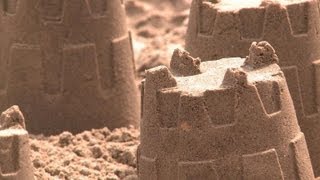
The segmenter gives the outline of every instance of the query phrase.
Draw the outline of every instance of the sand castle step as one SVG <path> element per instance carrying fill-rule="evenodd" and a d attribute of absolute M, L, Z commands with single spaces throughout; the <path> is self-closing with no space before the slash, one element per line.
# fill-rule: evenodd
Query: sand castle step
<path fill-rule="evenodd" d="M 219 3 L 215 3 L 205 0 L 193 0 L 190 16 L 190 21 L 186 41 L 186 48 L 193 57 L 200 57 L 203 61 L 208 60 L 219 59 L 223 57 L 245 57 L 247 54 L 247 47 L 254 41 L 266 40 L 271 43 L 276 50 L 280 60 L 279 64 L 286 77 L 291 95 L 293 99 L 299 123 L 306 137 L 316 176 L 320 176 L 320 145 L 319 141 L 320 133 L 320 114 L 319 109 L 320 99 L 319 67 L 320 51 L 320 28 L 319 1 L 315 0 L 301 0 L 293 1 L 281 0 L 276 2 L 272 0 L 256 0 L 246 1 L 239 5 L 232 4 L 241 1 L 223 0 Z"/>
<path fill-rule="evenodd" d="M 138 171 L 141 180 L 172 180 L 177 179 L 182 180 L 199 179 L 203 180 L 222 179 L 237 179 L 254 180 L 261 179 L 276 180 L 315 179 L 304 135 L 301 131 L 297 120 L 293 104 L 284 75 L 277 63 L 279 59 L 271 45 L 266 42 L 252 43 L 249 56 L 245 59 L 237 58 L 230 58 L 200 63 L 200 59 L 193 58 L 186 52 L 176 50 L 171 61 L 171 70 L 163 66 L 158 67 L 147 71 L 144 85 L 143 112 L 143 119 L 141 123 L 141 143 L 138 153 Z"/>
<path fill-rule="evenodd" d="M 83 130 L 107 126 L 111 129 L 132 124 L 136 125 L 139 118 L 138 92 L 134 80 L 135 73 L 130 33 L 127 30 L 123 0 L 115 0 L 17 0 L 13 1 L 1 0 L 1 15 L 0 30 L 1 34 L 0 83 L 1 109 L 10 104 L 18 104 L 25 112 L 26 120 L 32 120 L 28 124 L 28 130 L 33 133 L 56 133 L 66 130 L 73 132 L 79 132 Z"/>

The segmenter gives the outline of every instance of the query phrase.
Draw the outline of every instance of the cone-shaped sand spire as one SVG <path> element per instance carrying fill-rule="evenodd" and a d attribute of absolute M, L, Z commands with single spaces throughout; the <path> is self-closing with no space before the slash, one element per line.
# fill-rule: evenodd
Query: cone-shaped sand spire
<path fill-rule="evenodd" d="M 250 0 L 246 1 L 232 0 L 222 0 L 218 3 L 212 3 L 211 0 L 193 0 L 190 15 L 189 25 L 186 40 L 186 49 L 190 52 L 191 56 L 200 57 L 202 61 L 215 60 L 226 57 L 241 57 L 245 58 L 247 55 L 247 47 L 254 41 L 267 40 L 276 50 L 279 57 L 279 64 L 286 77 L 289 89 L 292 96 L 300 126 L 306 137 L 312 161 L 316 176 L 320 176 L 320 110 L 320 64 L 320 38 L 319 34 L 320 30 L 319 0 Z M 241 5 L 237 4 L 241 1 Z"/>
<path fill-rule="evenodd" d="M 34 180 L 33 167 L 30 158 L 30 150 L 28 133 L 25 129 L 25 119 L 18 106 L 12 106 L 12 107 L 3 112 L 0 117 L 0 180 Z"/>
<path fill-rule="evenodd" d="M 17 104 L 24 110 L 28 125 L 28 130 L 33 133 L 57 133 L 66 130 L 76 133 L 84 130 L 108 126 L 111 129 L 132 124 L 137 125 L 139 114 L 138 92 L 134 80 L 134 66 L 130 35 L 127 30 L 123 0 L 1 0 L 1 8 L 0 49 L 1 47 L 0 72 L 0 107 L 4 108 L 9 104 Z"/>
<path fill-rule="evenodd" d="M 236 179 L 255 180 L 259 179 L 278 180 L 288 180 L 315 179 L 304 135 L 301 131 L 298 124 L 293 104 L 284 75 L 276 63 L 277 59 L 272 47 L 267 42 L 253 43 L 247 59 L 233 58 L 202 62 L 199 66 L 200 73 L 184 73 L 186 76 L 171 74 L 167 68 L 161 67 L 148 70 L 144 88 L 144 108 L 143 119 L 141 123 L 141 142 L 138 152 L 138 171 L 141 180 L 148 180 L 153 179 L 162 180 L 177 179 L 181 180 L 198 179 L 204 180 L 223 179 Z M 186 63 L 195 58 L 188 55 L 185 59 Z M 185 70 L 193 71 L 192 66 L 184 66 Z M 183 72 L 182 67 L 178 66 L 179 71 Z M 260 50 L 265 53 L 258 56 Z"/>

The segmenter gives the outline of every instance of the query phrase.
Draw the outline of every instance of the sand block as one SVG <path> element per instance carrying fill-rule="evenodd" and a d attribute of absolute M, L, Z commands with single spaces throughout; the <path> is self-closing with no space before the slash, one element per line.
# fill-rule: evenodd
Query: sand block
<path fill-rule="evenodd" d="M 141 142 L 138 155 L 138 166 L 140 179 L 145 180 L 149 178 L 161 180 L 174 179 L 186 180 L 195 179 L 272 179 L 277 180 L 282 179 L 287 180 L 314 179 L 312 166 L 304 136 L 299 127 L 293 104 L 284 75 L 277 63 L 278 59 L 272 46 L 266 42 L 252 43 L 248 58 L 227 58 L 216 61 L 210 61 L 199 63 L 198 73 L 175 73 L 183 71 L 181 66 L 172 65 L 170 69 L 164 66 L 157 67 L 147 71 L 144 86 L 144 101 L 143 118 L 141 125 Z M 177 62 L 184 61 L 188 64 L 197 58 L 192 57 L 186 52 L 175 50 L 188 57 L 177 60 L 174 54 L 172 60 Z M 195 66 L 184 66 L 186 71 L 194 72 Z"/>
<path fill-rule="evenodd" d="M 135 83 L 135 70 L 131 40 L 131 36 L 127 29 L 123 0 L 47 0 L 43 1 L 33 0 L 12 0 L 1 3 L 1 35 L 0 84 L 0 94 L 1 98 L 0 109 L 10 104 L 17 104 L 24 110 L 28 125 L 27 129 L 32 133 L 56 134 L 65 131 L 76 133 L 95 128 L 101 128 L 107 126 L 112 129 L 124 126 L 137 125 L 140 115 L 138 89 Z"/>
<path fill-rule="evenodd" d="M 226 57 L 240 57 L 245 58 L 247 55 L 247 49 L 253 41 L 267 40 L 277 51 L 280 66 L 286 78 L 296 111 L 298 120 L 302 130 L 305 135 L 316 176 L 320 176 L 320 139 L 320 118 L 319 105 L 320 89 L 319 82 L 320 36 L 318 35 L 320 31 L 320 22 L 319 1 L 315 0 L 250 0 L 246 1 L 226 0 L 222 0 L 219 2 L 214 2 L 207 0 L 193 0 L 190 14 L 190 18 L 186 40 L 186 50 L 189 51 L 191 56 L 200 57 L 202 61 L 215 60 Z"/>
<path fill-rule="evenodd" d="M 13 106 L 1 114 L 0 119 L 0 179 L 7 180 L 30 180 L 34 179 L 33 171 L 33 167 L 30 158 L 30 150 L 28 133 L 25 129 L 25 121 L 23 115 L 20 110 L 18 106 Z"/>

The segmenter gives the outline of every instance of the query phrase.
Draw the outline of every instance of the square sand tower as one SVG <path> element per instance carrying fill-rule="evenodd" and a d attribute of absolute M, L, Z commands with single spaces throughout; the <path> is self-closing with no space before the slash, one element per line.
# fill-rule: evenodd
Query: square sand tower
<path fill-rule="evenodd" d="M 17 104 L 24 110 L 28 125 L 28 130 L 33 133 L 40 133 L 51 134 L 67 130 L 75 133 L 92 128 L 99 128 L 107 126 L 111 129 L 132 124 L 136 126 L 139 119 L 139 99 L 134 77 L 135 73 L 132 48 L 130 35 L 127 30 L 123 0 L 1 0 L 0 42 L 0 108 L 12 104 Z"/>
<path fill-rule="evenodd" d="M 319 109 L 320 103 L 320 28 L 319 0 L 247 0 L 243 1 L 235 0 L 223 0 L 216 2 L 205 0 L 193 0 L 190 15 L 190 19 L 186 41 L 186 48 L 192 56 L 199 57 L 203 60 L 214 60 L 226 57 L 245 57 L 247 54 L 247 47 L 254 41 L 266 40 L 276 49 L 279 57 L 279 64 L 286 77 L 290 92 L 293 99 L 299 123 L 306 137 L 314 169 L 317 176 L 320 176 L 320 113 Z"/>
<path fill-rule="evenodd" d="M 25 129 L 25 122 L 24 117 L 20 110 L 18 106 L 13 106 L 1 114 L 0 119 L 0 180 L 34 180 L 33 167 L 30 158 L 30 150 L 28 133 Z"/>
<path fill-rule="evenodd" d="M 277 64 L 278 58 L 273 49 L 267 42 L 252 43 L 249 57 L 245 59 L 237 58 L 231 58 L 214 61 L 202 62 L 198 59 L 193 58 L 186 52 L 176 50 L 171 60 L 171 70 L 163 66 L 158 67 L 147 71 L 144 86 L 144 95 L 143 102 L 144 106 L 143 117 L 141 124 L 141 144 L 138 151 L 138 171 L 141 180 L 188 180 L 192 179 L 211 180 L 235 180 L 239 179 L 252 180 L 287 180 L 314 179 L 314 175 L 304 135 L 301 131 L 297 120 L 294 107 L 283 72 Z"/>

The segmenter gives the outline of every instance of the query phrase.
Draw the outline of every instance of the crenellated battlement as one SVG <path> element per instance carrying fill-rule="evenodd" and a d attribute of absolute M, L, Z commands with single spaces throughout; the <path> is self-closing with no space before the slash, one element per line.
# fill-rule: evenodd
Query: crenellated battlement
<path fill-rule="evenodd" d="M 49 25 L 62 24 L 66 21 L 68 21 L 78 12 L 74 11 L 77 9 L 81 11 L 81 14 L 78 14 L 78 18 L 87 19 L 109 19 L 113 16 L 109 12 L 109 16 L 107 16 L 108 12 L 112 11 L 116 12 L 115 10 L 123 7 L 123 0 L 89 0 L 91 1 L 83 0 L 76 1 L 72 0 L 32 0 L 28 1 L 22 0 L 0 0 L 1 10 L 3 14 L 2 18 L 7 19 L 14 19 L 19 16 L 19 14 L 23 13 L 23 9 L 27 6 L 31 7 L 38 11 L 39 16 L 44 24 Z M 28 2 L 28 5 L 24 4 Z M 117 16 L 120 18 L 122 16 Z"/>
<path fill-rule="evenodd" d="M 217 60 L 226 57 L 240 57 L 245 58 L 247 55 L 247 49 L 253 41 L 268 41 L 277 51 L 278 56 L 273 59 L 278 62 L 287 80 L 289 89 L 293 99 L 297 116 L 301 127 L 306 136 L 316 176 L 320 176 L 320 165 L 319 161 L 320 147 L 318 141 L 320 126 L 318 123 L 320 117 L 318 96 L 320 98 L 318 71 L 318 67 L 320 56 L 320 13 L 318 0 L 298 0 L 294 1 L 282 0 L 277 1 L 271 0 L 260 0 L 242 1 L 240 5 L 228 4 L 226 2 L 239 3 L 240 1 L 227 1 L 215 2 L 203 0 L 193 0 L 190 13 L 189 22 L 186 38 L 186 50 L 189 51 L 191 56 L 200 57 L 202 61 Z"/>
<path fill-rule="evenodd" d="M 185 51 L 175 50 L 172 57 L 170 70 L 164 66 L 160 66 L 147 71 L 145 83 L 146 88 L 144 92 L 152 93 L 152 99 L 157 102 L 156 107 L 159 119 L 158 125 L 162 128 L 185 128 L 187 125 L 189 128 L 234 126 L 239 115 L 236 110 L 240 100 L 245 102 L 247 100 L 241 98 L 239 94 L 243 94 L 243 91 L 250 91 L 252 97 L 255 97 L 253 106 L 258 107 L 256 110 L 260 109 L 261 113 L 266 115 L 281 112 L 281 104 L 284 99 L 280 95 L 280 87 L 285 86 L 285 78 L 277 65 L 278 59 L 273 48 L 266 42 L 252 43 L 249 55 L 246 59 L 225 59 L 215 62 L 205 62 L 201 63 L 201 60 L 192 57 Z"/>
<path fill-rule="evenodd" d="M 192 8 L 198 8 L 196 15 L 199 23 L 195 24 L 198 30 L 198 35 L 207 37 L 208 38 L 214 38 L 217 36 L 229 35 L 239 37 L 242 39 L 254 39 L 256 40 L 268 38 L 268 34 L 273 33 L 274 29 L 270 27 L 272 19 L 279 21 L 279 29 L 287 29 L 290 31 L 286 31 L 281 35 L 299 37 L 302 35 L 314 35 L 314 29 L 312 29 L 313 24 L 310 24 L 315 13 L 319 16 L 319 11 L 317 7 L 318 1 L 312 0 L 301 2 L 293 2 L 282 4 L 282 2 L 271 2 L 266 1 L 262 2 L 260 6 L 256 7 L 233 10 L 224 9 L 216 3 L 213 3 L 209 1 L 196 0 L 197 5 Z"/>
<path fill-rule="evenodd" d="M 230 5 L 227 9 L 218 3 L 214 3 L 202 0 L 193 0 L 190 13 L 189 21 L 189 25 L 186 38 L 186 49 L 192 56 L 199 57 L 204 61 L 212 59 L 219 59 L 225 57 L 244 57 L 246 50 L 244 47 L 248 46 L 253 41 L 258 41 L 265 40 L 273 43 L 276 48 L 280 49 L 279 56 L 285 61 L 279 65 L 291 63 L 286 61 L 288 57 L 282 55 L 282 49 L 284 46 L 280 43 L 293 44 L 288 47 L 297 48 L 302 48 L 296 44 L 305 43 L 309 40 L 319 40 L 320 24 L 318 20 L 320 18 L 319 3 L 317 0 L 301 0 L 293 2 L 291 1 L 262 1 L 260 5 L 249 7 L 239 7 Z"/>

